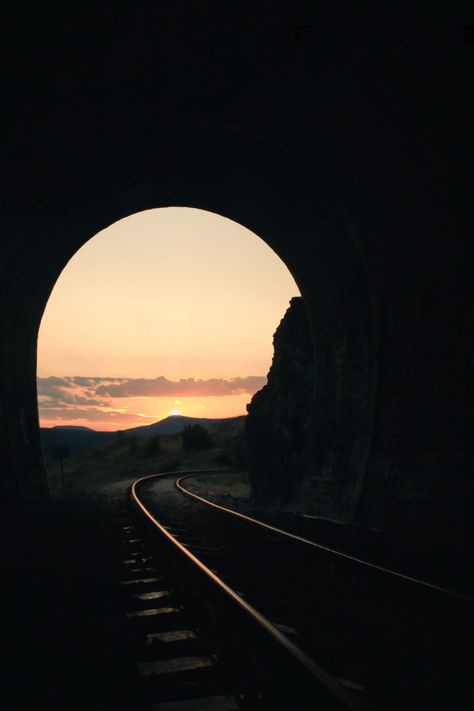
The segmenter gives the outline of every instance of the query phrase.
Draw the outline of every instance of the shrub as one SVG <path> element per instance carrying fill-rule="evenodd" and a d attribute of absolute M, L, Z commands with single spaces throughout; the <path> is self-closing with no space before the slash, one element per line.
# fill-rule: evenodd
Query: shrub
<path fill-rule="evenodd" d="M 183 448 L 186 450 L 196 450 L 209 448 L 211 445 L 211 439 L 206 429 L 202 426 L 198 424 L 188 425 L 183 429 L 182 438 Z"/>

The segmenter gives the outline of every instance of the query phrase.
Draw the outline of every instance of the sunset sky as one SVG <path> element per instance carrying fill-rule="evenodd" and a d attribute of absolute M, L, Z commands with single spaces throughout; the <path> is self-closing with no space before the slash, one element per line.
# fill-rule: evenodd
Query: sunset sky
<path fill-rule="evenodd" d="M 145 211 L 118 221 L 89 240 L 70 260 L 53 289 L 41 323 L 38 342 L 38 397 L 41 426 L 80 425 L 100 430 L 116 430 L 151 423 L 173 414 L 203 417 L 226 417 L 244 414 L 253 393 L 264 385 L 273 354 L 272 336 L 292 297 L 300 293 L 285 264 L 260 238 L 242 226 L 222 216 L 191 208 L 163 208 Z"/>

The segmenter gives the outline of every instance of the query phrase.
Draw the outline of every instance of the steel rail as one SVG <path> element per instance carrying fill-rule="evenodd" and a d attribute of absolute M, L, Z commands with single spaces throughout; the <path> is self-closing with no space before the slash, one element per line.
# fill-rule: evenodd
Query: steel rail
<path fill-rule="evenodd" d="M 195 499 L 208 506 L 227 513 L 292 540 L 319 549 L 343 559 L 360 564 L 366 567 L 424 587 L 433 591 L 449 595 L 468 602 L 474 602 L 472 597 L 414 577 L 370 562 L 352 555 L 315 542 L 302 536 L 287 531 L 211 501 L 187 489 L 182 485 L 183 481 L 190 479 L 201 474 L 219 474 L 223 472 L 215 471 L 197 471 L 184 473 L 175 483 L 176 487 L 184 494 Z"/>
<path fill-rule="evenodd" d="M 260 639 L 263 631 L 264 644 L 268 647 L 269 641 L 278 651 L 278 655 L 293 667 L 299 667 L 298 671 L 301 675 L 303 684 L 309 680 L 319 692 L 323 691 L 326 695 L 325 705 L 311 706 L 311 708 L 318 708 L 322 711 L 331 708 L 345 708 L 354 711 L 363 711 L 363 707 L 359 701 L 355 699 L 352 693 L 334 678 L 287 637 L 266 618 L 246 601 L 194 555 L 171 534 L 153 515 L 146 507 L 140 499 L 137 492 L 138 487 L 145 482 L 157 478 L 176 474 L 176 472 L 165 472 L 160 474 L 141 477 L 132 484 L 130 492 L 132 502 L 142 514 L 168 542 L 172 544 L 182 556 L 205 576 L 233 606 L 239 617 L 245 616 L 259 632 Z M 188 476 L 198 473 L 187 472 Z"/>

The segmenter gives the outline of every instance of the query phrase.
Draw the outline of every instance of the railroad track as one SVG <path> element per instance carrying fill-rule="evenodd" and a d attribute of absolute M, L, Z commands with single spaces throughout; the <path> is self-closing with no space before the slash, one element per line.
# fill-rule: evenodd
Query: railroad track
<path fill-rule="evenodd" d="M 145 585 L 149 593 L 130 600 L 132 607 L 128 613 L 139 657 L 138 670 L 142 677 L 149 677 L 149 689 L 144 691 L 144 703 L 152 701 L 153 697 L 171 697 L 175 706 L 155 704 L 156 709 L 257 709 L 355 709 L 363 708 L 348 689 L 321 668 L 275 625 L 268 620 L 196 556 L 216 554 L 216 547 L 180 543 L 178 534 L 182 535 L 185 529 L 158 520 L 144 503 L 141 490 L 148 477 L 132 485 L 131 500 L 138 516 L 136 525 L 125 527 L 125 542 L 138 549 L 122 560 L 129 576 L 122 583 L 127 592 L 136 586 L 140 592 Z M 153 538 L 153 558 L 143 552 L 150 534 Z M 174 477 L 159 476 L 159 481 L 174 486 Z M 164 569 L 171 583 L 165 588 L 161 573 Z M 146 531 L 145 535 L 139 533 L 139 527 Z M 152 562 L 157 555 L 160 564 Z M 177 673 L 169 672 L 172 665 Z"/>
<path fill-rule="evenodd" d="M 195 692 L 202 705 L 173 708 L 214 708 L 201 700 L 214 689 L 215 708 L 324 709 L 375 709 L 472 708 L 471 659 L 461 652 L 462 641 L 472 632 L 472 603 L 471 599 L 365 562 L 203 500 L 185 489 L 187 476 L 169 475 L 140 479 L 132 486 L 131 497 L 138 524 L 153 536 L 153 545 L 168 572 L 173 595 L 184 602 L 194 626 L 182 647 L 186 664 L 196 677 L 213 675 L 221 681 L 202 687 L 187 686 L 183 699 Z M 151 586 L 151 594 L 140 599 L 141 608 L 131 612 L 132 623 L 160 625 L 173 612 L 157 612 L 169 607 L 171 591 L 163 589 L 153 575 L 146 583 L 141 568 L 130 568 L 137 580 L 126 585 Z M 159 659 L 151 659 L 158 651 L 154 643 L 152 655 L 147 647 L 147 660 L 141 668 L 142 674 L 167 676 Z M 187 653 L 197 639 L 209 650 L 207 655 Z M 180 645 L 160 645 L 160 655 L 169 660 L 170 646 L 178 650 Z M 161 641 L 159 635 L 148 640 Z"/>

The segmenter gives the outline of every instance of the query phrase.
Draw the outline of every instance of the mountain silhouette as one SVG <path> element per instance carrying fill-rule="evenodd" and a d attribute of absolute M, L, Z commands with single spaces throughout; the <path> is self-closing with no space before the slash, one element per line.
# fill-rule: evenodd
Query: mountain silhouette
<path fill-rule="evenodd" d="M 163 434 L 176 434 L 182 431 L 186 426 L 198 424 L 207 429 L 218 423 L 231 423 L 240 419 L 245 416 L 226 418 L 206 418 L 190 417 L 178 415 L 172 415 L 152 424 L 133 428 L 123 431 L 124 437 L 137 436 L 151 436 Z"/>
<path fill-rule="evenodd" d="M 57 426 L 50 428 L 40 428 L 40 433 L 44 459 L 47 464 L 53 460 L 53 450 L 58 447 L 68 447 L 70 456 L 74 456 L 102 446 L 115 439 L 120 435 L 115 431 L 97 431 L 87 427 L 77 426 Z M 180 433 L 186 426 L 198 424 L 208 429 L 219 423 L 233 423 L 241 420 L 244 416 L 229 418 L 202 418 L 173 415 L 151 424 L 122 430 L 120 436 L 127 438 L 132 437 L 151 437 L 157 435 L 170 435 Z"/>

